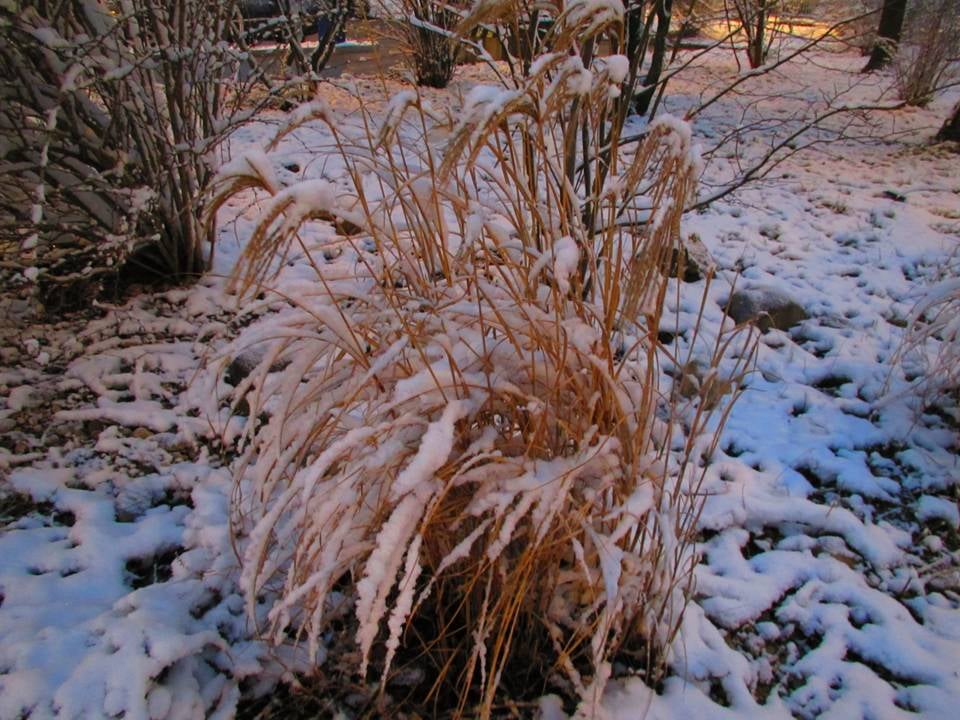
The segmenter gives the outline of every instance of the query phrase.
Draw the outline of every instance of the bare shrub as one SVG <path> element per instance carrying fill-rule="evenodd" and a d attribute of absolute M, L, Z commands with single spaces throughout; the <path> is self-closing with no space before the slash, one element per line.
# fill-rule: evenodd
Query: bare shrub
<path fill-rule="evenodd" d="M 285 63 L 304 75 L 321 72 L 328 62 L 334 50 L 337 37 L 343 33 L 348 18 L 363 10 L 357 0 L 237 0 L 241 10 L 250 15 L 260 13 L 266 16 L 245 23 L 244 44 L 251 45 L 261 38 L 271 38 L 288 45 Z M 301 41 L 305 34 L 316 32 L 316 44 L 309 53 Z"/>
<path fill-rule="evenodd" d="M 249 89 L 266 78 L 253 64 L 245 80 L 236 77 L 240 61 L 247 56 L 227 39 L 237 36 L 239 17 L 233 0 L 131 0 L 120 5 L 103 0 L 55 2 L 33 0 L 0 6 L 0 63 L 5 71 L 0 83 L 0 138 L 5 162 L 0 177 L 0 239 L 7 276 L 37 282 L 54 295 L 58 286 L 88 286 L 132 260 L 152 272 L 180 279 L 205 270 L 207 243 L 212 237 L 201 221 L 201 197 L 216 167 L 218 150 L 232 129 L 252 116 L 256 108 L 245 105 Z"/>
<path fill-rule="evenodd" d="M 461 18 L 462 8 L 469 4 L 461 0 L 374 0 L 373 5 L 381 15 L 395 20 L 395 28 L 393 32 L 408 51 L 407 63 L 412 68 L 417 85 L 438 88 L 445 88 L 452 78 L 461 52 L 460 43 L 454 31 Z"/>
<path fill-rule="evenodd" d="M 919 0 L 908 7 L 904 33 L 897 49 L 894 65 L 897 86 L 900 97 L 911 105 L 925 106 L 943 85 L 957 78 L 956 64 L 960 58 L 960 8 L 954 0 Z"/>
<path fill-rule="evenodd" d="M 408 12 L 409 31 L 413 54 L 413 60 L 416 79 L 419 85 L 440 88 L 445 87 L 451 80 L 460 50 L 459 44 L 451 33 L 459 20 L 459 15 L 450 8 L 447 2 L 440 2 L 436 0 L 403 0 Z"/>
<path fill-rule="evenodd" d="M 708 424 L 716 400 L 736 387 L 716 372 L 719 350 L 708 357 L 698 400 L 689 406 L 657 389 L 663 357 L 657 341 L 681 215 L 699 170 L 687 126 L 666 117 L 651 124 L 646 141 L 623 149 L 610 128 L 626 59 L 592 63 L 567 52 L 580 39 L 619 29 L 620 17 L 597 4 L 570 3 L 555 34 L 555 52 L 537 60 L 516 88 L 476 87 L 454 121 L 437 114 L 413 91 L 395 97 L 382 124 L 365 113 L 361 132 L 351 133 L 321 105 L 297 118 L 272 144 L 310 118 L 327 124 L 350 171 L 350 192 L 320 180 L 278 189 L 260 159 L 237 159 L 221 177 L 210 212 L 244 187 L 258 187 L 272 195 L 247 247 L 238 289 L 260 291 L 291 251 L 306 255 L 317 281 L 299 285 L 277 324 L 252 328 L 241 344 L 268 337 L 263 361 L 236 391 L 249 406 L 246 445 L 238 471 L 237 521 L 248 610 L 275 642 L 304 638 L 315 655 L 336 612 L 334 597 L 345 592 L 355 608 L 355 637 L 361 676 L 374 667 L 385 689 L 396 665 L 418 660 L 432 670 L 420 696 L 446 712 L 490 717 L 499 689 L 539 694 L 547 676 L 591 711 L 598 703 L 617 652 L 628 651 L 652 683 L 659 677 L 693 583 L 691 540 L 699 506 L 697 460 L 710 451 Z M 349 276 L 322 261 L 304 226 L 317 221 L 339 223 L 357 271 Z M 438 132 L 449 137 L 442 154 L 430 146 Z M 265 614 L 257 613 L 260 595 L 269 597 Z"/>

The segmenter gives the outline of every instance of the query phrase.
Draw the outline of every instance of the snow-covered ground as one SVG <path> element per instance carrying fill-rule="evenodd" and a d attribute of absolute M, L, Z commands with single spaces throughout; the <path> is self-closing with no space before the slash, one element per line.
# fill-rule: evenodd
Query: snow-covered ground
<path fill-rule="evenodd" d="M 924 404 L 908 391 L 902 367 L 891 363 L 912 306 L 960 241 L 960 180 L 955 149 L 927 144 L 952 98 L 926 109 L 866 114 L 847 129 L 852 139 L 817 146 L 785 161 L 765 180 L 751 184 L 685 219 L 684 233 L 697 233 L 719 266 L 705 314 L 706 323 L 718 328 L 732 288 L 788 294 L 808 316 L 787 330 L 771 329 L 761 337 L 756 367 L 731 415 L 705 477 L 696 594 L 685 617 L 663 691 L 655 695 L 637 678 L 613 682 L 604 703 L 612 718 L 692 718 L 954 718 L 960 699 L 960 553 L 956 406 Z M 252 694 L 300 666 L 297 649 L 269 649 L 256 640 L 238 588 L 239 570 L 230 532 L 231 464 L 241 421 L 227 409 L 242 348 L 233 342 L 243 327 L 267 327 L 274 312 L 269 304 L 240 312 L 224 280 L 259 215 L 259 205 L 239 202 L 224 207 L 214 272 L 193 287 L 148 295 L 54 323 L 30 322 L 20 301 L 5 300 L 0 379 L 0 718 L 142 718 L 233 717 L 242 693 Z M 760 120 L 755 133 L 710 155 L 704 194 L 763 151 L 772 131 L 783 132 L 811 102 L 840 93 L 849 104 L 877 98 L 890 78 L 856 75 L 860 57 L 818 52 L 789 70 L 755 79 L 696 119 L 693 132 L 708 151 L 716 138 Z M 280 183 L 306 177 L 342 181 L 342 166 L 316 150 L 330 141 L 321 125 L 312 123 L 286 139 L 270 160 Z M 671 87 L 663 109 L 678 115 L 737 71 L 727 51 L 716 53 Z M 685 284 L 673 310 L 675 342 L 683 347 L 703 281 Z M 233 146 L 237 154 L 262 144 L 280 118 L 266 117 L 240 132 Z M 449 91 L 429 91 L 435 103 L 449 108 L 484 72 L 467 67 Z M 356 120 L 346 79 L 326 92 L 333 108 Z M 313 271 L 295 254 L 280 278 L 292 288 Z M 357 87 L 375 105 L 377 93 L 394 94 L 397 85 L 362 80 Z M 334 240 L 333 229 L 316 223 L 311 241 Z M 349 272 L 350 251 L 327 257 Z M 547 699 L 545 717 L 557 708 Z"/>

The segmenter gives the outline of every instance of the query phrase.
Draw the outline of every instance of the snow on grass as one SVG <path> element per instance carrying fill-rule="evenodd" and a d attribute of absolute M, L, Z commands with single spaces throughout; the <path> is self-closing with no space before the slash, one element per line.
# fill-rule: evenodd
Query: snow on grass
<path fill-rule="evenodd" d="M 956 156 L 920 144 L 917 134 L 823 146 L 784 162 L 776 182 L 748 187 L 685 220 L 684 231 L 700 235 L 719 267 L 703 322 L 719 329 L 731 286 L 784 288 L 802 304 L 809 318 L 787 330 L 772 329 L 762 336 L 756 368 L 705 471 L 696 595 L 685 616 L 662 693 L 655 693 L 618 664 L 603 703 L 610 718 L 633 718 L 646 708 L 649 718 L 953 718 L 960 699 L 960 579 L 957 575 L 957 429 L 949 407 L 927 408 L 906 391 L 909 382 L 892 363 L 924 278 L 933 277 L 958 240 Z M 110 308 L 79 331 L 33 329 L 28 341 L 5 329 L 0 414 L 0 502 L 0 716 L 173 718 L 234 713 L 244 677 L 269 684 L 278 672 L 244 616 L 238 565 L 229 537 L 230 461 L 251 422 L 238 409 L 243 392 L 256 392 L 262 376 L 226 383 L 220 371 L 244 349 L 227 344 L 233 331 L 224 317 L 232 301 L 216 277 L 194 288 Z M 786 118 L 801 104 L 863 61 L 850 55 L 825 55 L 792 75 L 759 78 L 755 96 L 720 103 L 694 124 L 693 140 L 706 146 L 707 181 L 721 182 L 736 166 L 708 146 L 751 111 L 767 110 Z M 295 176 L 336 184 L 344 169 L 322 151 L 331 138 L 317 122 L 288 137 L 270 161 L 251 153 L 274 118 L 266 118 L 237 139 L 237 162 L 255 162 L 280 187 Z M 265 207 L 255 204 L 224 207 L 216 269 L 227 273 Z M 354 293 L 358 252 L 318 225 L 304 239 Z M 676 296 L 666 325 L 679 357 L 700 352 L 684 340 L 697 318 L 698 283 Z M 685 102 L 735 70 L 724 55 L 665 98 L 666 110 L 682 116 Z M 242 315 L 267 342 L 283 334 L 284 313 L 267 301 Z M 308 257 L 292 249 L 283 275 L 286 288 L 309 301 Z M 899 129 L 936 128 L 947 101 L 931 110 L 910 110 L 883 117 Z M 417 553 L 383 559 L 415 579 Z M 572 251 L 549 258 L 561 278 L 576 261 Z M 877 89 L 874 78 L 857 79 L 852 101 Z M 390 631 L 401 625 L 412 595 L 397 603 Z M 765 139 L 758 134 L 740 150 L 762 153 Z M 603 571 L 612 578 L 619 568 L 612 554 Z M 457 103 L 435 92 L 429 98 L 439 106 Z M 443 423 L 426 431 L 445 443 Z M 558 704 L 545 698 L 542 705 L 559 718 Z M 431 448 L 424 448 L 422 465 L 433 467 Z M 450 557 L 468 553 L 470 537 Z M 280 657 L 293 668 L 302 656 Z"/>

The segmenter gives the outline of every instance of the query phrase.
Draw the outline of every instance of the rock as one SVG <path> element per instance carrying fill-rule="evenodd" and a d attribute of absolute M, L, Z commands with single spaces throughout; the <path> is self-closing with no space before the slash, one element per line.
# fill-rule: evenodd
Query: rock
<path fill-rule="evenodd" d="M 236 387 L 245 379 L 263 362 L 267 349 L 261 345 L 244 351 L 232 359 L 225 372 L 224 379 L 232 386 Z M 289 360 L 281 360 L 272 364 L 269 368 L 269 372 L 280 372 L 289 365 Z"/>
<path fill-rule="evenodd" d="M 264 355 L 264 351 L 261 347 L 244 351 L 232 359 L 226 370 L 224 378 L 228 384 L 237 387 L 262 362 Z"/>
<path fill-rule="evenodd" d="M 727 304 L 727 313 L 737 324 L 754 323 L 764 332 L 772 328 L 787 330 L 807 319 L 808 315 L 802 306 L 787 293 L 779 288 L 768 285 L 761 285 L 735 291 Z"/>
<path fill-rule="evenodd" d="M 333 224 L 337 235 L 348 237 L 354 236 L 362 232 L 363 228 L 348 220 L 334 215 L 325 211 L 321 211 L 315 215 L 318 219 L 329 222 Z"/>
<path fill-rule="evenodd" d="M 363 228 L 346 219 L 337 218 L 334 223 L 335 230 L 338 235 L 346 237 L 352 237 L 362 232 Z"/>
<path fill-rule="evenodd" d="M 759 231 L 760 235 L 770 240 L 779 240 L 782 234 L 782 229 L 780 225 L 776 223 L 764 224 L 760 226 Z"/>
<path fill-rule="evenodd" d="M 737 387 L 731 379 L 719 377 L 716 373 L 715 368 L 704 367 L 696 360 L 692 360 L 681 367 L 679 376 L 676 380 L 680 396 L 688 400 L 696 397 L 700 397 L 701 407 L 706 410 L 712 410 L 722 401 L 724 397 L 733 393 Z"/>
<path fill-rule="evenodd" d="M 715 264 L 707 249 L 696 233 L 692 233 L 686 238 L 680 238 L 679 247 L 673 250 L 668 273 L 669 277 L 679 277 L 684 282 L 690 283 L 699 281 L 708 273 L 712 273 L 715 268 Z"/>

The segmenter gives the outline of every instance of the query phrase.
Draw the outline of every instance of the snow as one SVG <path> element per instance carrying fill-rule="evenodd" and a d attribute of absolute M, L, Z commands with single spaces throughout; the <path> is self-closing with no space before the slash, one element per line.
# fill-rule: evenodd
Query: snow
<path fill-rule="evenodd" d="M 382 527 L 376 539 L 376 546 L 365 564 L 363 577 L 357 584 L 357 614 L 361 621 L 355 637 L 361 651 L 360 675 L 365 677 L 372 647 L 379 629 L 379 624 L 386 611 L 388 595 L 394 586 L 395 578 L 410 537 L 419 521 L 426 500 L 430 494 L 428 488 L 421 488 L 419 492 L 406 495 L 393 511 L 389 519 Z M 401 598 L 394 606 L 394 615 L 405 614 L 405 607 L 409 599 L 402 591 Z M 408 556 L 419 548 L 418 538 L 413 540 L 408 551 Z M 408 569 L 407 575 L 419 570 L 419 563 L 415 562 Z"/>
<path fill-rule="evenodd" d="M 262 180 L 266 189 L 272 193 L 278 192 L 281 187 L 270 163 L 262 149 L 254 148 L 243 154 L 236 155 L 232 160 L 222 166 L 218 173 L 218 181 L 225 181 L 237 176 L 242 176 L 251 172 Z M 304 108 L 312 108 L 312 104 L 306 104 Z"/>
<path fill-rule="evenodd" d="M 9 472 L 8 487 L 52 508 L 48 511 L 34 511 L 0 530 L 0 666 L 0 717 L 77 718 L 122 714 L 130 718 L 187 717 L 232 711 L 238 700 L 237 679 L 268 668 L 270 659 L 250 661 L 263 655 L 250 640 L 239 596 L 228 579 L 236 565 L 229 544 L 228 498 L 232 482 L 201 447 L 184 444 L 176 433 L 157 432 L 157 407 L 131 398 L 128 409 L 109 401 L 118 413 L 87 447 L 51 446 L 28 466 Z M 63 335 L 44 338 L 58 361 L 74 356 L 83 369 L 78 375 L 105 392 L 119 366 L 100 354 L 148 347 L 136 333 L 149 325 L 182 329 L 139 301 L 108 315 L 106 323 L 90 324 L 84 334 L 90 357 L 83 359 L 85 348 Z M 183 387 L 198 365 L 203 346 L 175 341 L 152 345 L 159 358 L 165 349 L 183 362 L 161 364 L 164 384 Z M 57 394 L 56 384 L 72 387 L 73 380 L 41 375 L 33 393 L 45 397 Z M 10 390 L 16 410 L 29 410 L 39 404 L 26 401 L 28 384 Z M 151 429 L 132 435 L 112 422 L 117 419 Z M 51 418 L 51 429 L 75 421 Z M 170 414 L 189 424 L 185 409 Z M 162 560 L 168 552 L 177 555 L 173 561 Z M 228 683 L 224 672 L 237 673 Z"/>
<path fill-rule="evenodd" d="M 455 401 L 448 404 L 438 420 L 430 424 L 424 434 L 417 452 L 413 459 L 398 475 L 391 488 L 391 494 L 395 499 L 416 490 L 418 486 L 430 481 L 436 472 L 447 460 L 453 446 L 456 422 L 467 414 L 464 401 Z"/>
<path fill-rule="evenodd" d="M 608 537 L 597 534 L 591 530 L 589 534 L 597 549 L 599 555 L 606 596 L 607 606 L 613 606 L 617 599 L 619 592 L 621 569 L 624 551 Z"/>
<path fill-rule="evenodd" d="M 505 111 L 507 107 L 522 96 L 519 91 L 491 86 L 479 85 L 470 91 L 464 102 L 459 121 L 462 127 L 481 126 L 490 118 Z"/>
<path fill-rule="evenodd" d="M 923 521 L 933 519 L 939 519 L 945 521 L 950 527 L 957 529 L 960 525 L 960 508 L 956 502 L 944 498 L 927 495 L 922 495 L 917 502 L 917 518 Z"/>
<path fill-rule="evenodd" d="M 554 260 L 554 275 L 556 279 L 561 293 L 565 294 L 569 291 L 571 275 L 576 271 L 580 258 L 580 252 L 575 241 L 569 237 L 563 237 L 553 246 Z"/>
<path fill-rule="evenodd" d="M 888 117 L 899 135 L 818 147 L 784 161 L 773 179 L 743 189 L 684 219 L 684 232 L 697 232 L 718 264 L 702 322 L 716 335 L 723 327 L 723 307 L 734 285 L 773 286 L 800 301 L 810 318 L 791 328 L 761 335 L 756 364 L 703 473 L 696 584 L 659 693 L 615 666 L 601 708 L 611 718 L 781 718 L 953 718 L 960 699 L 960 586 L 955 574 L 958 464 L 951 406 L 938 414 L 909 392 L 911 384 L 893 360 L 906 318 L 953 287 L 931 284 L 958 242 L 955 156 L 923 144 L 953 97 Z M 336 634 L 325 634 L 319 646 L 269 649 L 255 637 L 254 622 L 268 622 L 256 568 L 242 571 L 231 539 L 234 463 L 254 420 L 229 410 L 239 392 L 219 372 L 235 357 L 237 325 L 269 347 L 290 332 L 284 304 L 273 297 L 241 308 L 223 278 L 260 216 L 281 201 L 303 216 L 318 205 L 351 218 L 342 194 L 345 167 L 322 152 L 331 138 L 322 121 L 310 121 L 279 143 L 276 155 L 261 152 L 279 115 L 242 132 L 220 177 L 255 171 L 277 196 L 223 208 L 217 274 L 190 288 L 137 297 L 78 327 L 44 326 L 28 338 L 5 328 L 4 372 L 0 373 L 0 494 L 19 493 L 31 507 L 0 528 L 0 717 L 233 717 L 244 685 L 265 689 L 312 657 L 322 661 Z M 390 488 L 400 502 L 380 534 L 356 593 L 366 621 L 355 636 L 366 661 L 385 617 L 390 656 L 413 605 L 422 568 L 417 524 L 436 472 L 448 460 L 465 401 L 451 400 L 422 430 L 416 449 Z M 703 189 L 720 186 L 738 171 L 738 160 L 710 147 L 761 102 L 786 117 L 797 97 L 843 77 L 861 58 L 824 52 L 790 78 L 804 86 L 778 95 L 785 78 L 757 76 L 756 97 L 721 102 L 691 124 L 681 121 L 691 99 L 737 71 L 726 54 L 703 64 L 688 87 L 678 82 L 652 127 L 665 127 L 674 152 L 705 172 Z M 335 308 L 311 305 L 309 263 L 323 256 L 292 249 L 276 281 L 316 313 L 318 326 L 352 344 Z M 289 494 L 320 503 L 328 500 L 325 473 L 353 448 L 362 448 L 378 429 L 361 427 L 307 465 Z M 697 320 L 702 281 L 678 288 L 663 323 L 678 358 L 703 353 L 684 339 Z M 503 89 L 467 86 L 460 121 L 466 124 L 503 110 L 516 96 Z M 594 533 L 606 604 L 616 603 L 623 559 L 611 537 Z M 580 256 L 575 241 L 566 237 L 538 262 L 565 293 Z M 365 256 L 358 243 L 344 248 L 324 265 L 345 290 L 360 292 L 354 270 Z M 428 368 L 396 386 L 396 406 L 434 387 Z M 621 523 L 646 513 L 657 500 L 645 484 L 628 499 Z M 340 241 L 328 228 L 308 224 L 301 230 L 305 247 L 319 249 Z M 565 466 L 528 467 L 523 483 L 558 485 Z M 466 557 L 491 520 L 487 518 L 443 560 L 450 566 Z M 582 2 L 576 11 L 604 17 L 623 11 L 618 2 Z M 546 512 L 548 490 L 506 515 L 505 524 L 528 512 Z M 475 242 L 500 226 L 478 211 L 468 235 Z M 245 392 L 258 392 L 277 374 L 267 369 L 242 381 Z M 395 86 L 392 100 L 380 98 L 379 119 L 410 100 Z M 539 700 L 543 717 L 563 718 L 562 703 L 550 695 Z M 766 149 L 762 136 L 743 142 L 741 163 Z M 237 550 L 253 559 L 270 522 Z M 610 58 L 606 70 L 612 83 L 625 74 L 625 58 Z M 309 184 L 284 190 L 294 160 Z M 589 333 L 569 327 L 572 345 L 589 349 Z M 431 103 L 459 107 L 458 99 L 434 92 Z M 905 195 L 903 203 L 884 194 L 890 187 Z M 385 371 L 390 353 L 368 376 Z M 483 458 L 482 438 L 469 452 Z M 491 493 L 485 502 L 510 502 Z"/>
<path fill-rule="evenodd" d="M 623 55 L 610 55 L 605 58 L 605 64 L 610 82 L 616 84 L 620 84 L 626 79 L 629 69 L 629 59 Z"/>
<path fill-rule="evenodd" d="M 691 168 L 695 176 L 700 176 L 704 168 L 704 163 L 701 154 L 702 150 L 701 146 L 693 141 L 692 128 L 689 123 L 667 112 L 658 115 L 648 126 L 652 129 L 661 127 L 669 131 L 668 136 L 671 149 L 676 157 L 683 158 L 685 163 Z"/>
<path fill-rule="evenodd" d="M 608 24 L 622 22 L 624 15 L 624 6 L 620 0 L 569 0 L 565 4 L 563 20 L 586 36 L 590 35 Z"/>

